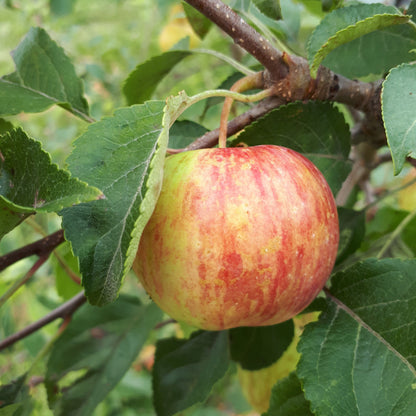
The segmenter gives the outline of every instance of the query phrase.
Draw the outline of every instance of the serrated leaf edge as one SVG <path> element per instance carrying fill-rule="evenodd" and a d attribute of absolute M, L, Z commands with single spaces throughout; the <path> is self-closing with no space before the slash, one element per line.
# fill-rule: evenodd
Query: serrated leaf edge
<path fill-rule="evenodd" d="M 156 203 L 160 193 L 163 180 L 163 167 L 169 139 L 169 129 L 171 124 L 171 120 L 168 103 L 163 110 L 164 114 L 162 120 L 162 131 L 158 138 L 156 145 L 155 157 L 150 161 L 149 168 L 151 172 L 145 185 L 147 191 L 140 206 L 140 212 L 138 217 L 134 224 L 133 230 L 131 234 L 131 240 L 126 253 L 126 258 L 124 265 L 122 281 L 131 268 L 134 261 L 142 233 L 154 210 L 155 204 L 153 205 L 150 199 L 149 193 L 152 193 L 152 197 L 156 196 Z M 157 168 L 161 168 L 158 173 L 152 175 Z M 166 140 L 160 140 L 166 134 Z"/>
<path fill-rule="evenodd" d="M 361 20 L 338 31 L 327 40 L 314 55 L 310 68 L 311 75 L 314 79 L 316 77 L 319 66 L 329 53 L 340 46 L 365 35 L 394 25 L 408 23 L 411 17 L 398 14 L 390 14 L 384 13 L 382 14 L 376 14 L 365 19 Z M 334 46 L 331 43 L 345 33 L 349 31 L 354 33 L 354 30 L 363 27 L 367 29 L 352 37 L 346 42 L 341 43 Z M 382 24 L 370 29 L 368 26 L 368 22 L 382 16 L 387 16 L 395 21 L 386 24 Z M 326 52 L 323 55 L 322 51 Z"/>
<path fill-rule="evenodd" d="M 388 132 L 384 115 L 385 114 L 384 101 L 383 96 L 384 98 L 384 92 L 385 84 L 389 79 L 391 74 L 395 72 L 401 68 L 408 67 L 412 67 L 416 68 L 415 64 L 409 63 L 404 63 L 391 69 L 382 84 L 382 87 L 380 95 L 381 99 L 381 111 L 383 122 L 385 132 L 389 149 L 392 157 L 394 175 L 399 175 L 402 170 L 404 165 L 404 161 L 400 162 L 397 158 L 392 150 L 391 145 L 391 138 Z M 407 155 L 408 156 L 413 152 L 408 152 Z"/>

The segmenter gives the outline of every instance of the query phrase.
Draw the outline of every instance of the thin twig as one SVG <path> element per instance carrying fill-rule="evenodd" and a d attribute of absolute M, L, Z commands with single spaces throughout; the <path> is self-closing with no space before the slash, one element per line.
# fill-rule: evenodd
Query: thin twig
<path fill-rule="evenodd" d="M 381 259 L 382 258 L 393 243 L 399 236 L 410 222 L 416 217 L 416 209 L 415 209 L 406 216 L 391 234 L 388 239 L 379 252 L 376 257 L 377 259 Z"/>
<path fill-rule="evenodd" d="M 59 230 L 42 239 L 18 249 L 0 257 L 0 272 L 7 268 L 9 266 L 24 258 L 34 255 L 41 257 L 45 255 L 49 255 L 56 247 L 65 241 L 64 234 L 63 230 Z"/>
<path fill-rule="evenodd" d="M 0 341 L 0 351 L 12 345 L 18 341 L 21 340 L 50 323 L 59 318 L 63 318 L 64 319 L 72 315 L 86 300 L 83 292 L 81 292 L 68 301 L 46 315 L 37 321 L 27 326 L 27 327 L 8 337 L 2 341 Z"/>
<path fill-rule="evenodd" d="M 0 297 L 0 309 L 4 305 L 9 298 L 34 275 L 34 274 L 48 259 L 49 255 L 45 255 L 40 257 L 36 262 L 25 275 L 21 278 L 15 281 L 11 287 Z"/>

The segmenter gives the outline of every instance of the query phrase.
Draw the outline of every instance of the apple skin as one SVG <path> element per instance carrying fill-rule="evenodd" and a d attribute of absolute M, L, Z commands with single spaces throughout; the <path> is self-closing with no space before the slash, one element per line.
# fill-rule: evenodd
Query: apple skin
<path fill-rule="evenodd" d="M 291 318 L 303 310 L 320 292 L 332 271 L 338 247 L 339 229 L 336 205 L 331 191 L 324 177 L 312 162 L 293 150 L 273 145 L 248 147 L 204 149 L 180 153 L 167 158 L 161 194 L 151 217 L 143 232 L 133 268 L 149 295 L 160 308 L 173 318 L 199 328 L 209 330 L 221 330 L 241 326 L 259 326 L 276 324 Z"/>

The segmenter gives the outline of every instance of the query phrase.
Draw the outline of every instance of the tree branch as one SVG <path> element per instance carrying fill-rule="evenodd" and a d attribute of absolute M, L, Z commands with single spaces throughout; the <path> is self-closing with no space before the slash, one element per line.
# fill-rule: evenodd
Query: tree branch
<path fill-rule="evenodd" d="M 228 6 L 221 1 L 217 0 L 184 0 L 189 4 L 213 22 L 233 39 L 235 43 L 239 45 L 254 57 L 273 75 L 274 79 L 279 79 L 285 76 L 287 71 L 284 61 L 282 61 L 282 53 L 273 47 L 270 43 Z"/>
<path fill-rule="evenodd" d="M 54 233 L 46 237 L 0 257 L 0 272 L 12 264 L 13 264 L 24 258 L 34 255 L 41 257 L 48 255 L 59 245 L 65 241 L 64 234 L 63 230 L 59 230 Z"/>
<path fill-rule="evenodd" d="M 204 15 L 223 30 L 238 44 L 259 61 L 266 69 L 263 74 L 264 84 L 263 89 L 274 87 L 274 94 L 287 103 L 302 100 L 330 101 L 345 104 L 364 113 L 364 117 L 360 124 L 360 133 L 366 141 L 371 142 L 376 149 L 386 143 L 386 139 L 381 114 L 381 100 L 380 96 L 382 81 L 369 83 L 356 80 L 351 80 L 333 72 L 327 68 L 321 66 L 315 79 L 311 77 L 308 61 L 301 57 L 280 52 L 276 49 L 253 28 L 229 7 L 219 0 L 184 0 Z M 216 144 L 216 130 L 209 141 L 205 135 L 194 144 L 190 145 L 186 150 L 200 147 L 201 143 L 203 147 L 208 147 L 207 143 Z M 241 126 L 239 120 L 237 124 Z"/>
<path fill-rule="evenodd" d="M 6 301 L 8 301 L 13 294 L 17 292 L 17 290 L 27 282 L 35 273 L 48 259 L 49 255 L 41 256 L 31 268 L 23 277 L 16 281 L 14 283 L 0 298 L 0 309 L 4 305 Z"/>
<path fill-rule="evenodd" d="M 12 345 L 18 341 L 28 336 L 34 332 L 45 326 L 51 322 L 59 318 L 63 318 L 64 319 L 72 315 L 86 300 L 83 292 L 81 292 L 68 301 L 49 313 L 37 321 L 27 326 L 27 327 L 8 337 L 2 341 L 0 341 L 0 351 Z"/>

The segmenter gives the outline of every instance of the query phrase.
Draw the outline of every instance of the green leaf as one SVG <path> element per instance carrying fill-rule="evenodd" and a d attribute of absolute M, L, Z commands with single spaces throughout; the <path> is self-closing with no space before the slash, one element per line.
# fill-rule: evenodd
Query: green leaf
<path fill-rule="evenodd" d="M 74 255 L 68 242 L 67 243 L 62 244 L 54 250 L 54 256 L 51 257 L 51 264 L 53 268 L 53 273 L 55 277 L 56 289 L 59 296 L 66 300 L 68 300 L 74 296 L 82 290 L 79 284 L 77 283 L 71 278 L 70 273 L 71 273 L 78 277 L 80 275 L 79 270 L 78 258 Z M 65 266 L 61 263 L 64 262 Z"/>
<path fill-rule="evenodd" d="M 224 376 L 228 368 L 228 331 L 214 332 L 201 331 L 196 333 L 188 340 L 172 338 L 160 340 L 157 344 L 153 374 L 154 404 L 158 416 L 170 416 L 191 406 L 196 403 L 204 401 L 210 392 L 214 384 Z"/>
<path fill-rule="evenodd" d="M 409 214 L 407 211 L 401 211 L 393 209 L 389 207 L 383 207 L 376 211 L 374 218 L 366 224 L 366 234 L 362 245 L 360 249 L 362 256 L 372 257 L 376 256 L 387 241 L 391 239 L 391 236 L 399 225 Z M 416 217 L 407 224 L 400 236 L 396 237 L 396 240 L 391 243 L 390 247 L 385 256 L 389 257 L 412 258 L 416 256 L 416 241 L 414 237 L 416 234 Z"/>
<path fill-rule="evenodd" d="M 249 126 L 234 140 L 232 144 L 245 143 L 249 145 L 271 144 L 285 146 L 301 153 L 312 161 L 320 170 L 326 178 L 335 195 L 350 172 L 351 165 L 348 159 L 350 144 L 350 137 L 349 128 L 340 112 L 329 103 L 310 102 L 306 104 L 298 102 L 280 107 L 270 112 L 266 116 Z"/>
<path fill-rule="evenodd" d="M 127 100 L 128 105 L 139 104 L 151 99 L 152 95 L 160 81 L 183 59 L 193 53 L 191 51 L 181 50 L 173 50 L 154 57 L 147 61 L 139 65 L 130 73 L 123 86 L 123 92 Z"/>
<path fill-rule="evenodd" d="M 344 0 L 321 0 L 322 8 L 325 11 L 329 11 L 338 7 L 341 7 Z"/>
<path fill-rule="evenodd" d="M 416 260 L 385 259 L 381 260 L 370 259 L 356 264 L 333 276 L 326 310 L 322 313 L 318 322 L 307 326 L 301 338 L 298 348 L 302 354 L 297 371 L 307 398 L 311 403 L 311 409 L 315 414 L 337 416 L 365 414 L 411 416 L 416 414 L 416 345 L 414 341 L 416 336 L 415 304 L 416 294 L 416 282 L 414 278 Z"/>
<path fill-rule="evenodd" d="M 73 65 L 63 50 L 49 36 L 46 31 L 40 28 L 32 28 L 18 46 L 12 53 L 16 68 L 16 72 L 0 78 L 0 115 L 13 115 L 22 112 L 41 112 L 56 104 L 68 110 L 80 118 L 90 121 L 87 102 L 83 95 L 83 88 L 81 80 L 77 77 Z"/>
<path fill-rule="evenodd" d="M 0 135 L 2 135 L 7 132 L 14 129 L 14 127 L 12 123 L 2 118 L 0 118 Z"/>
<path fill-rule="evenodd" d="M 77 176 L 102 189 L 105 199 L 75 206 L 62 211 L 64 228 L 66 237 L 71 243 L 75 254 L 79 257 L 82 280 L 86 295 L 92 304 L 102 305 L 115 300 L 125 275 L 130 269 L 135 256 L 141 234 L 153 210 L 160 191 L 166 147 L 168 142 L 168 130 L 171 123 L 169 111 L 176 108 L 174 103 L 166 107 L 163 101 L 153 101 L 145 104 L 117 110 L 113 116 L 91 125 L 83 135 L 77 139 L 73 152 L 68 159 L 69 168 Z"/>
<path fill-rule="evenodd" d="M 202 14 L 194 8 L 187 3 L 182 2 L 182 4 L 186 17 L 195 33 L 202 39 L 206 36 L 212 26 L 212 22 Z"/>
<path fill-rule="evenodd" d="M 122 295 L 115 303 L 99 308 L 86 304 L 75 314 L 65 331 L 54 345 L 47 364 L 46 381 L 49 402 L 56 416 L 84 415 L 90 416 L 95 408 L 118 383 L 130 367 L 146 341 L 150 332 L 162 317 L 162 312 L 153 303 L 147 306 L 142 305 L 137 298 Z M 69 384 L 64 380 L 70 378 L 71 374 L 79 376 Z M 61 390 L 60 385 L 66 385 Z"/>
<path fill-rule="evenodd" d="M 350 78 L 364 77 L 373 74 L 378 76 L 382 76 L 393 67 L 397 66 L 403 62 L 409 62 L 414 61 L 415 57 L 414 51 L 416 47 L 416 26 L 408 24 L 395 26 L 379 31 L 368 34 L 336 49 L 323 61 L 323 65 L 338 73 Z"/>
<path fill-rule="evenodd" d="M 280 6 L 280 0 L 253 0 L 253 2 L 262 13 L 268 17 L 272 19 L 277 20 L 281 19 L 282 17 Z"/>
<path fill-rule="evenodd" d="M 406 23 L 409 21 L 409 17 L 401 14 L 396 8 L 379 5 L 358 5 L 337 9 L 322 20 L 320 24 L 314 31 L 310 39 L 308 46 L 308 59 L 310 63 L 312 77 L 316 77 L 319 66 L 328 54 L 336 48 L 353 40 L 372 32 L 380 30 L 395 25 Z"/>
<path fill-rule="evenodd" d="M 305 399 L 300 382 L 295 373 L 291 373 L 289 376 L 281 380 L 273 387 L 270 400 L 270 409 L 261 416 L 313 416 L 310 410 L 310 403 Z"/>
<path fill-rule="evenodd" d="M 76 1 L 77 0 L 51 0 L 49 1 L 50 5 L 50 9 L 51 13 L 52 14 L 58 17 L 65 16 L 70 14 L 73 12 Z"/>
<path fill-rule="evenodd" d="M 333 50 L 321 63 L 332 70 L 349 78 L 362 77 L 373 74 L 382 75 L 391 68 L 403 62 L 409 62 L 414 60 L 414 55 L 411 51 L 416 48 L 416 26 L 410 23 L 393 26 L 367 34 L 340 46 Z M 313 57 L 323 44 L 341 28 L 353 25 L 357 22 L 378 14 L 394 14 L 397 9 L 379 4 L 361 4 L 345 8 L 346 12 L 341 9 L 336 10 L 327 16 L 316 29 L 310 40 L 308 48 L 308 60 L 312 63 Z M 333 20 L 334 27 L 328 32 L 325 31 L 326 19 Z M 337 13 L 342 13 L 343 18 L 339 26 L 336 18 Z M 351 19 L 347 13 L 351 13 Z"/>
<path fill-rule="evenodd" d="M 230 344 L 230 354 L 232 359 L 240 364 L 243 369 L 254 371 L 271 365 L 278 360 L 292 342 L 294 334 L 294 325 L 292 319 L 276 325 L 261 327 L 240 327 L 229 330 Z"/>
<path fill-rule="evenodd" d="M 411 16 L 411 20 L 414 22 L 416 22 L 416 1 L 414 0 L 412 0 L 409 5 L 407 11 L 407 15 Z"/>
<path fill-rule="evenodd" d="M 355 211 L 355 210 L 342 207 L 338 207 L 338 212 L 340 227 L 340 238 L 336 263 L 340 263 L 359 248 L 363 240 L 365 233 L 365 224 L 366 218 L 365 211 Z"/>
<path fill-rule="evenodd" d="M 176 121 L 171 128 L 169 132 L 169 148 L 178 149 L 184 148 L 208 131 L 206 128 L 199 124 L 192 121 L 186 120 Z"/>
<path fill-rule="evenodd" d="M 27 372 L 21 376 L 7 384 L 0 386 L 0 416 L 28 416 L 32 413 L 34 404 L 29 392 L 29 386 L 26 384 Z"/>
<path fill-rule="evenodd" d="M 69 172 L 59 169 L 57 165 L 51 163 L 50 155 L 41 148 L 40 142 L 30 139 L 22 129 L 16 129 L 8 132 L 0 138 L 0 238 L 21 222 L 28 216 L 37 212 L 57 212 L 64 207 L 98 198 L 102 193 L 98 190 L 77 179 L 70 176 Z"/>
<path fill-rule="evenodd" d="M 404 165 L 407 156 L 416 157 L 416 65 L 404 64 L 396 68 L 392 69 L 383 84 L 382 95 L 382 112 L 388 143 L 392 156 L 394 171 L 396 175 L 400 173 Z"/>

